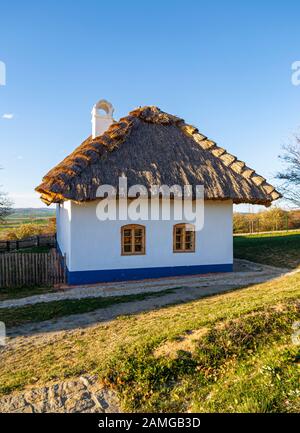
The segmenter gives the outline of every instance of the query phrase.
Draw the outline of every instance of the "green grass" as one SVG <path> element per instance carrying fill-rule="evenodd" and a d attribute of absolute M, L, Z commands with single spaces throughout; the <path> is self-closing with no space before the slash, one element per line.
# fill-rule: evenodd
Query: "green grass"
<path fill-rule="evenodd" d="M 234 256 L 237 258 L 246 259 L 251 261 L 265 264 L 280 267 L 291 268 L 297 268 L 300 264 L 300 233 L 296 232 L 289 233 L 265 234 L 260 234 L 241 236 L 234 236 Z"/>
<path fill-rule="evenodd" d="M 282 231 L 266 232 L 249 234 L 243 235 L 245 234 L 236 234 L 233 236 L 241 236 L 251 238 L 271 237 L 283 236 L 287 236 L 300 235 L 300 230 L 285 230 L 287 231 Z"/>
<path fill-rule="evenodd" d="M 299 319 L 296 301 L 300 295 L 300 274 L 296 274 L 232 292 L 182 304 L 169 306 L 145 313 L 120 317 L 107 323 L 58 334 L 50 340 L 44 337 L 40 339 L 27 338 L 11 349 L 0 351 L 0 394 L 5 394 L 34 385 L 38 386 L 84 374 L 98 374 L 100 380 L 118 392 L 123 409 L 138 411 L 185 411 L 189 410 L 214 411 L 296 411 L 299 382 L 298 347 L 291 344 L 292 322 Z M 182 338 L 195 335 L 194 349 L 190 354 L 179 350 Z M 166 344 L 173 346 L 175 357 L 158 356 L 154 353 Z M 203 337 L 197 337 L 199 331 L 203 331 Z"/>
<path fill-rule="evenodd" d="M 55 217 L 56 212 L 55 209 L 47 208 L 19 208 L 17 209 L 13 209 L 13 211 L 7 218 L 7 220 L 12 219 L 21 219 L 26 218 L 24 219 L 35 218 L 44 218 Z"/>
<path fill-rule="evenodd" d="M 239 412 L 288 413 L 290 412 L 299 413 L 300 409 L 299 400 L 300 396 L 299 383 L 300 379 L 299 370 L 299 362 L 300 356 L 299 349 L 289 343 L 290 336 L 286 334 L 280 343 L 269 343 L 266 348 L 262 348 L 256 352 L 253 356 L 246 357 L 245 360 L 239 362 L 232 368 L 227 370 L 226 378 L 221 378 L 215 384 L 208 388 L 209 394 L 198 392 L 198 401 L 192 404 L 191 411 L 226 412 Z"/>
<path fill-rule="evenodd" d="M 172 292 L 176 289 L 168 289 L 163 291 L 155 293 L 151 292 L 121 296 L 100 297 L 94 298 L 86 298 L 78 300 L 65 300 L 34 304 L 21 307 L 5 308 L 0 308 L 0 320 L 4 322 L 7 327 L 16 326 L 30 322 L 32 323 L 45 321 L 51 319 L 67 316 L 74 314 L 80 314 L 89 312 L 121 303 L 143 300 L 152 297 L 159 297 Z"/>
<path fill-rule="evenodd" d="M 48 223 L 50 218 L 51 217 L 45 217 L 41 218 L 18 218 L 12 219 L 14 218 L 8 218 L 2 223 L 2 227 L 12 228 L 17 227 L 20 225 L 31 223 L 37 224 L 39 225 L 40 224 L 44 225 Z"/>
<path fill-rule="evenodd" d="M 16 288 L 0 288 L 0 301 L 4 301 L 4 300 L 21 298 L 29 296 L 37 295 L 41 295 L 47 293 L 55 292 L 59 290 L 52 287 L 28 287 L 24 286 L 26 287 Z"/>
<path fill-rule="evenodd" d="M 299 407 L 300 387 L 300 373 L 298 361 L 300 361 L 300 351 L 291 344 L 292 325 L 299 317 L 299 302 L 293 301 L 281 305 L 281 310 L 265 308 L 252 314 L 243 316 L 237 319 L 211 325 L 206 335 L 197 341 L 193 351 L 178 350 L 176 358 L 154 357 L 151 345 L 130 356 L 119 357 L 111 362 L 105 375 L 105 383 L 116 389 L 123 399 L 126 410 L 148 412 L 175 412 L 180 411 L 215 412 L 274 412 L 297 411 Z M 234 385 L 237 393 L 231 393 Z M 244 384 L 236 386 L 241 379 Z"/>

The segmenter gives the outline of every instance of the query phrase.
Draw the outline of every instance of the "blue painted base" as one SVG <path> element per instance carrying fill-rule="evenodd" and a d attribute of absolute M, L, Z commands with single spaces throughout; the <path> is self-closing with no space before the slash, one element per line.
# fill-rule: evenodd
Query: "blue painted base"
<path fill-rule="evenodd" d="M 188 275 L 203 274 L 215 272 L 230 272 L 234 269 L 232 264 L 216 264 L 214 265 L 179 266 L 169 267 L 158 267 L 146 268 L 124 269 L 103 270 L 83 271 L 71 271 L 67 270 L 67 278 L 68 284 L 74 285 L 89 284 L 104 282 L 112 282 L 133 280 L 148 279 L 166 277 Z"/>

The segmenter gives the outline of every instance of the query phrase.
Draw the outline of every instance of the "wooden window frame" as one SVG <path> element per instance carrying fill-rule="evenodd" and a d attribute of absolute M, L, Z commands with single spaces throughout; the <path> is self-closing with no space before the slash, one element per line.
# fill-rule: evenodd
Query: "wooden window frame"
<path fill-rule="evenodd" d="M 122 256 L 141 255 L 145 255 L 146 247 L 146 229 L 144 225 L 134 224 L 129 224 L 121 227 L 121 254 Z M 131 245 L 131 251 L 127 253 L 124 249 L 124 234 L 125 230 L 131 230 L 131 239 L 135 239 L 134 230 L 137 229 L 142 230 L 141 243 L 142 248 L 141 251 L 132 251 L 132 248 L 135 242 L 131 240 L 130 247 Z"/>
<path fill-rule="evenodd" d="M 195 227 L 193 224 L 181 223 L 173 226 L 173 253 L 193 253 L 195 252 L 196 240 L 196 236 Z M 176 229 L 179 229 L 177 228 L 184 229 L 183 234 L 183 239 L 180 243 L 184 245 L 184 248 L 181 248 L 180 250 L 176 248 Z M 185 248 L 186 240 L 186 232 L 192 232 L 193 234 L 192 243 L 192 247 L 191 249 L 187 249 Z M 187 228 L 192 228 L 192 230 L 187 230 Z"/>

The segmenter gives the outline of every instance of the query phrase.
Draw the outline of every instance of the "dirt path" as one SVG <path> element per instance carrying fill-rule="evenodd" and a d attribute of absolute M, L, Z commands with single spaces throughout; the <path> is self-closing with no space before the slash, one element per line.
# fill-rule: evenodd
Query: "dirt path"
<path fill-rule="evenodd" d="M 131 281 L 114 283 L 106 283 L 90 286 L 81 286 L 64 289 L 60 291 L 38 295 L 29 296 L 24 298 L 10 299 L 4 301 L 0 301 L 0 308 L 6 308 L 19 307 L 27 305 L 72 299 L 79 299 L 101 297 L 119 296 L 150 292 L 157 292 L 176 287 L 207 287 L 222 284 L 243 284 L 244 280 L 249 281 L 249 285 L 258 278 L 258 282 L 261 277 L 272 277 L 287 272 L 287 269 L 274 268 L 274 267 L 252 263 L 248 261 L 236 259 L 234 263 L 234 272 L 230 273 L 221 273 L 175 277 L 171 278 L 163 278 L 152 280 Z"/>
<path fill-rule="evenodd" d="M 13 350 L 14 345 L 25 344 L 24 339 L 35 339 L 34 344 L 38 343 L 39 338 L 43 340 L 55 338 L 55 334 L 74 330 L 91 326 L 109 321 L 119 316 L 138 313 L 151 310 L 175 303 L 187 302 L 209 296 L 219 294 L 246 286 L 261 283 L 275 278 L 283 274 L 285 270 L 262 266 L 260 270 L 252 271 L 239 272 L 228 274 L 216 274 L 203 277 L 195 276 L 169 280 L 161 279 L 154 283 L 158 285 L 157 292 L 169 288 L 174 290 L 173 292 L 158 296 L 152 296 L 143 300 L 120 303 L 83 314 L 76 314 L 59 318 L 36 323 L 31 323 L 7 329 L 7 345 L 0 350 Z M 143 287 L 143 291 L 147 292 L 151 292 L 151 282 L 147 281 Z M 137 283 L 140 291 L 141 290 L 140 283 Z"/>

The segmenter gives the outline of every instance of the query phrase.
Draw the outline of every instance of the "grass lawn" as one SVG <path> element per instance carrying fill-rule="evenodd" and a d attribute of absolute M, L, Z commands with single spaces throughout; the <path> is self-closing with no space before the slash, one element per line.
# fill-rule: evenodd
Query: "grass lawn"
<path fill-rule="evenodd" d="M 9 299 L 14 299 L 21 298 L 29 296 L 37 295 L 41 295 L 47 293 L 56 292 L 54 291 L 60 290 L 50 287 L 24 287 L 22 288 L 0 288 L 0 301 L 3 301 Z"/>
<path fill-rule="evenodd" d="M 234 257 L 245 259 L 255 262 L 262 263 L 274 266 L 289 268 L 297 268 L 300 264 L 300 232 L 288 232 L 286 233 L 262 234 L 234 236 Z"/>
<path fill-rule="evenodd" d="M 300 274 L 295 274 L 229 293 L 162 308 L 146 313 L 120 317 L 106 324 L 59 334 L 52 340 L 42 339 L 38 340 L 30 339 L 11 350 L 0 350 L 0 393 L 4 394 L 30 386 L 38 386 L 54 380 L 76 377 L 82 374 L 97 374 L 104 383 L 118 392 L 123 409 L 138 411 L 201 411 L 296 412 L 300 410 L 299 406 L 300 386 L 299 347 L 291 342 L 292 324 L 299 318 Z"/>

